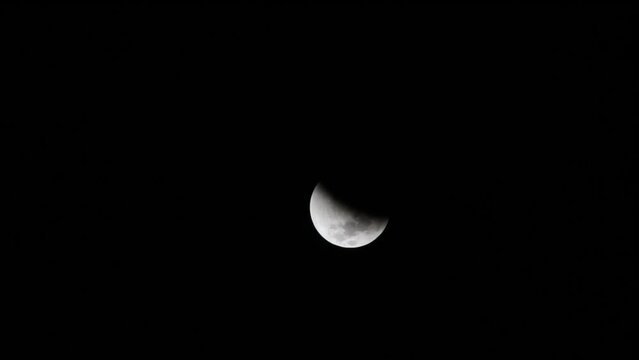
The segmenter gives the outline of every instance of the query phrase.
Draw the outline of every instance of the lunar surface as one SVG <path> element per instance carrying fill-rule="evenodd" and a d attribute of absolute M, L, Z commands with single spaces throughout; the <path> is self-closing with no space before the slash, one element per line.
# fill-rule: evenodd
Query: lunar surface
<path fill-rule="evenodd" d="M 364 211 L 344 204 L 336 198 L 320 183 L 315 188 L 312 194 L 310 202 L 310 213 L 312 221 L 316 229 L 322 237 L 331 243 L 338 246 L 348 248 L 360 247 L 370 243 L 381 235 L 388 223 L 388 218 L 378 217 L 368 214 Z"/>

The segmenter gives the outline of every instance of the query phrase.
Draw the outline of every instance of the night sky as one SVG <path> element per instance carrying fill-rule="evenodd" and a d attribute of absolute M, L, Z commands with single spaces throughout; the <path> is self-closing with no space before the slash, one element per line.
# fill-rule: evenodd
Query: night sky
<path fill-rule="evenodd" d="M 281 5 L 189 6 L 157 5 L 7 7 L 0 15 L 9 88 L 0 136 L 6 180 L 2 201 L 9 209 L 6 228 L 14 312 L 22 319 L 15 332 L 24 352 L 83 354 L 262 357 L 429 357 L 435 359 L 479 357 L 566 359 L 589 355 L 611 359 L 632 359 L 636 326 L 637 254 L 637 68 L 636 15 L 631 7 L 498 5 L 487 6 Z M 342 250 L 322 239 L 310 223 L 309 202 L 313 187 L 322 180 L 350 188 L 365 207 L 390 214 L 387 230 L 369 246 Z"/>

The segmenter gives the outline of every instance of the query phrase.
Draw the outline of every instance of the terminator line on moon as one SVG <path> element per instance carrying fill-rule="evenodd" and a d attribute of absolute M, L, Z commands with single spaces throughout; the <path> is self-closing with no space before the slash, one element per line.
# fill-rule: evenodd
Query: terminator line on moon
<path fill-rule="evenodd" d="M 323 238 L 335 245 L 346 248 L 354 248 L 363 246 L 369 244 L 381 235 L 388 223 L 388 218 L 371 216 L 371 215 L 351 207 L 346 206 L 337 199 L 319 182 L 315 187 L 311 196 L 310 205 L 310 213 L 312 221 L 316 229 Z"/>

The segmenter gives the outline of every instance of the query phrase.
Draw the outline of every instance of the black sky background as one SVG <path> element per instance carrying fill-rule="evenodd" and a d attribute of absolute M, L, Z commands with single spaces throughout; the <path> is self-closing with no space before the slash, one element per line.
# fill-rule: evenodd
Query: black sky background
<path fill-rule="evenodd" d="M 251 356 L 431 356 L 437 358 L 484 356 L 564 358 L 593 355 L 619 360 L 633 357 L 632 330 L 636 330 L 637 238 L 637 65 L 634 13 L 631 7 L 499 5 L 484 6 L 280 5 L 149 5 L 39 6 L 5 8 L 2 14 L 8 95 L 1 139 L 8 184 L 3 195 L 8 205 L 8 262 L 21 326 L 15 330 L 24 351 L 90 354 L 191 354 Z M 391 215 L 386 232 L 371 245 L 355 250 L 337 248 L 320 238 L 311 223 L 307 205 L 317 181 L 333 181 L 376 196 L 366 201 Z"/>

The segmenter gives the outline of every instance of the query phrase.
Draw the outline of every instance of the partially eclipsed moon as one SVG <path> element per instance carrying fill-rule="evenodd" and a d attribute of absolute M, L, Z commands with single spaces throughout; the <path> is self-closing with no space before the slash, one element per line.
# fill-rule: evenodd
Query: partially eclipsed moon
<path fill-rule="evenodd" d="M 369 244 L 381 235 L 385 228 L 388 222 L 388 218 L 373 216 L 357 209 L 345 205 L 329 193 L 325 187 L 318 183 L 312 194 L 310 202 L 310 212 L 312 221 L 316 229 L 323 238 L 335 245 L 348 248 L 360 247 Z"/>

